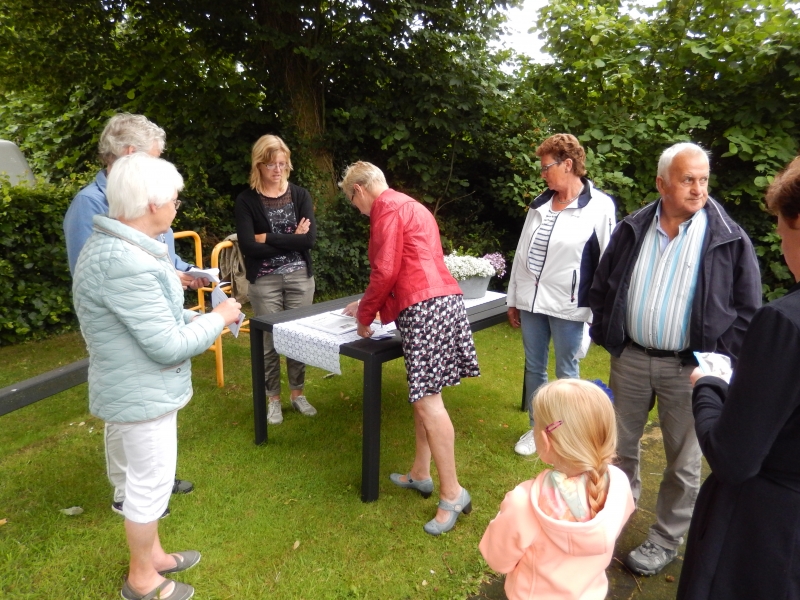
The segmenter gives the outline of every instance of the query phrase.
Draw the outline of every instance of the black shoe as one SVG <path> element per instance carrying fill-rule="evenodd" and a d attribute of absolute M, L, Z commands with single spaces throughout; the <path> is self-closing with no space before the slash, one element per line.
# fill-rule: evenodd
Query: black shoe
<path fill-rule="evenodd" d="M 186 480 L 182 480 L 175 478 L 174 484 L 172 490 L 172 494 L 188 494 L 192 492 L 194 488 L 194 486 L 192 482 Z"/>
<path fill-rule="evenodd" d="M 111 507 L 112 511 L 120 515 L 124 515 L 123 510 L 123 502 L 112 502 Z M 170 510 L 168 506 L 159 519 L 163 519 L 171 515 Z"/>
<path fill-rule="evenodd" d="M 625 565 L 632 571 L 637 574 L 645 576 L 651 576 L 657 574 L 666 566 L 675 559 L 677 555 L 677 551 L 663 547 L 647 539 L 643 544 L 638 547 L 628 554 L 624 561 Z"/>

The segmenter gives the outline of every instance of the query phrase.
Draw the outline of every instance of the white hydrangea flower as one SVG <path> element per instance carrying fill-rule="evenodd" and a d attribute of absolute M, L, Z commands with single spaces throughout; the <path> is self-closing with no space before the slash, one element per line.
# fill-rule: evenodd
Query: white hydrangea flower
<path fill-rule="evenodd" d="M 444 256 L 444 261 L 451 275 L 458 281 L 462 281 L 474 277 L 486 277 L 495 275 L 495 269 L 487 259 L 453 253 L 449 255 Z"/>

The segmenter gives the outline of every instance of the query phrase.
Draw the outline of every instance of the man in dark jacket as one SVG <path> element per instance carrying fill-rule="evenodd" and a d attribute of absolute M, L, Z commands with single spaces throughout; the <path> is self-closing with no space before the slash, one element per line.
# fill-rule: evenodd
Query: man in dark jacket
<path fill-rule="evenodd" d="M 656 182 L 661 198 L 625 218 L 616 228 L 596 272 L 589 299 L 593 320 L 590 332 L 593 340 L 611 353 L 610 385 L 614 393 L 618 422 L 618 459 L 620 468 L 628 475 L 635 500 L 640 497 L 639 448 L 648 415 L 656 396 L 667 464 L 660 486 L 655 522 L 650 528 L 647 540 L 626 557 L 626 565 L 640 575 L 654 575 L 674 559 L 689 525 L 700 483 L 701 453 L 695 434 L 691 407 L 692 387 L 689 378 L 694 364 L 693 351 L 722 353 L 735 361 L 748 324 L 761 302 L 760 272 L 753 247 L 747 235 L 708 194 L 709 160 L 704 150 L 695 144 L 681 143 L 668 148 L 660 157 Z"/>

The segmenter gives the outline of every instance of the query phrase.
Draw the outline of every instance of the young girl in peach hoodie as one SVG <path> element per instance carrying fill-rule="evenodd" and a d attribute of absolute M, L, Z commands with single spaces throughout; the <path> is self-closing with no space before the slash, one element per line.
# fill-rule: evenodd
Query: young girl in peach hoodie
<path fill-rule="evenodd" d="M 614 409 L 607 395 L 594 383 L 573 379 L 561 379 L 542 386 L 533 400 L 535 442 L 541 459 L 554 467 L 523 483 L 507 494 L 495 519 L 491 521 L 480 543 L 480 549 L 491 569 L 507 574 L 505 589 L 508 599 L 604 599 L 607 593 L 608 583 L 605 571 L 611 560 L 615 541 L 634 508 L 629 482 L 623 472 L 610 464 L 614 457 L 617 437 Z"/>

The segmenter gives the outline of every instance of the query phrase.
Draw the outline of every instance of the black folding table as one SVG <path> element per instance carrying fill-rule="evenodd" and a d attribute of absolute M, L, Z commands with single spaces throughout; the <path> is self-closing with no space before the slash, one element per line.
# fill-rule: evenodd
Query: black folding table
<path fill-rule="evenodd" d="M 375 341 L 366 339 L 341 344 L 339 354 L 364 362 L 363 381 L 363 422 L 361 498 L 363 502 L 376 501 L 379 493 L 380 432 L 381 412 L 381 384 L 383 363 L 399 358 L 403 355 L 399 333 L 395 330 L 393 338 Z M 255 437 L 255 444 L 259 445 L 267 442 L 267 399 L 264 385 L 263 336 L 257 334 L 264 331 L 271 332 L 274 325 L 299 319 L 342 308 L 361 297 L 361 294 L 250 319 L 250 330 Z M 507 306 L 503 297 L 466 309 L 472 332 L 506 321 Z"/>

